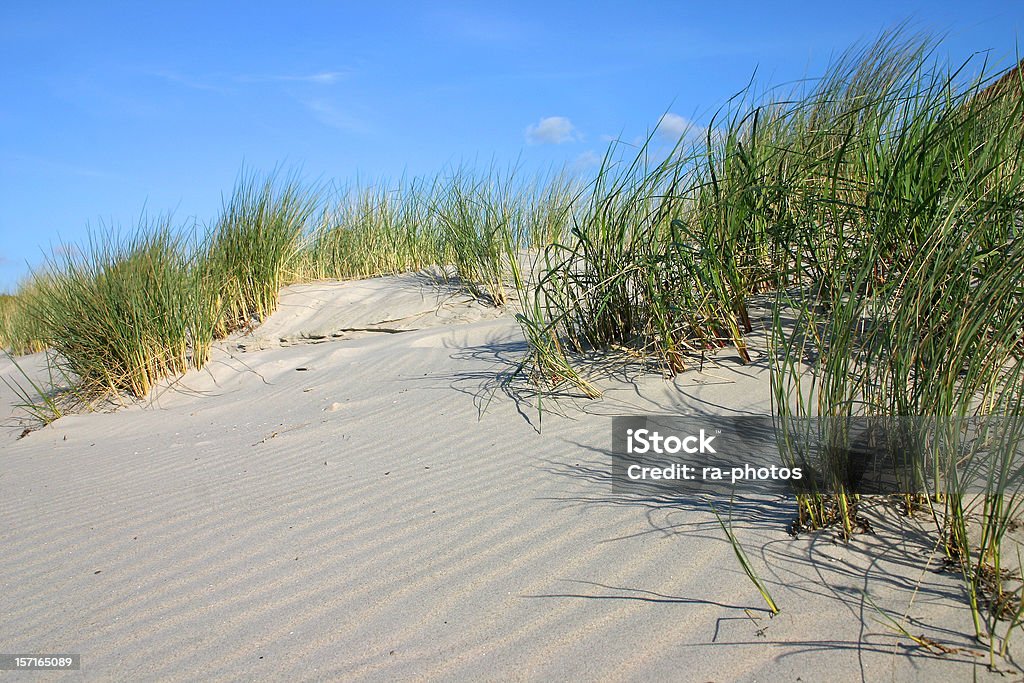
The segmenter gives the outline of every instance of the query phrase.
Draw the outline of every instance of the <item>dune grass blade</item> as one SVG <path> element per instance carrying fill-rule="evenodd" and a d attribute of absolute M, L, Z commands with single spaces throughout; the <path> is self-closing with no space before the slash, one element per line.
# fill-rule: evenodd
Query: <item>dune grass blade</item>
<path fill-rule="evenodd" d="M 65 411 L 60 399 L 61 387 L 57 386 L 52 375 L 53 365 L 48 363 L 48 370 L 50 374 L 48 383 L 41 383 L 32 378 L 21 366 L 10 353 L 4 352 L 8 359 L 14 366 L 26 384 L 27 388 L 17 380 L 3 378 L 4 383 L 19 400 L 14 406 L 21 409 L 41 425 L 45 426 L 63 416 Z M 69 388 L 72 384 L 65 376 L 62 387 Z"/>
<path fill-rule="evenodd" d="M 715 516 L 726 535 L 742 568 L 761 596 L 772 615 L 777 615 L 780 610 L 771 595 L 767 587 L 756 572 L 731 527 L 731 512 L 728 523 L 722 519 L 713 503 L 711 507 Z"/>

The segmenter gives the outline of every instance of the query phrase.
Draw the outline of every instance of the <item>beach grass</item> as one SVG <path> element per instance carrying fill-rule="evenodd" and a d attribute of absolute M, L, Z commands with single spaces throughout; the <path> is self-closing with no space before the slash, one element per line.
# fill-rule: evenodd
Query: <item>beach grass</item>
<path fill-rule="evenodd" d="M 717 509 L 711 504 L 711 509 L 728 540 L 741 567 L 762 598 L 771 615 L 777 615 L 781 610 L 772 596 L 770 591 L 762 578 L 753 565 L 738 539 L 732 525 L 731 509 L 727 520 L 723 520 Z"/>
<path fill-rule="evenodd" d="M 212 340 L 249 330 L 273 313 L 284 284 L 323 278 L 364 278 L 438 266 L 473 297 L 493 306 L 512 305 L 529 348 L 520 368 L 545 392 L 570 388 L 592 399 L 601 395 L 582 359 L 596 351 L 652 358 L 667 375 L 683 371 L 704 355 L 729 347 L 742 363 L 750 363 L 751 303 L 756 297 L 771 303 L 767 354 L 773 410 L 780 420 L 929 416 L 946 419 L 1020 416 L 1024 394 L 1024 104 L 1018 96 L 985 94 L 994 73 L 967 78 L 975 65 L 944 66 L 934 59 L 935 41 L 897 29 L 837 57 L 823 76 L 783 90 L 748 87 L 727 102 L 704 130 L 693 130 L 665 149 L 656 130 L 637 146 L 613 142 L 590 181 L 561 172 L 523 181 L 514 170 L 457 168 L 431 177 L 348 188 L 332 196 L 296 175 L 242 173 L 220 214 L 199 242 L 165 218 L 141 221 L 131 237 L 100 231 L 83 248 L 54 256 L 12 296 L 0 297 L 0 340 L 16 354 L 47 348 L 53 367 L 83 395 L 111 393 L 144 397 L 159 380 L 208 363 Z M 906 510 L 928 508 L 948 558 L 962 575 L 979 638 L 1001 652 L 1021 620 L 1020 591 L 1004 580 L 1004 543 L 1024 500 L 1008 474 L 1019 464 L 1011 459 L 986 462 L 993 475 L 980 495 L 972 497 L 956 475 L 928 478 L 929 488 L 908 493 Z M 795 496 L 799 529 L 839 528 L 847 539 L 857 531 L 860 496 L 837 480 L 829 489 Z M 722 524 L 739 560 L 773 612 L 778 610 L 726 524 Z M 1018 442 L 1024 426 L 1014 419 L 1000 438 Z M 781 459 L 794 458 L 792 440 L 781 439 Z"/>
<path fill-rule="evenodd" d="M 179 238 L 166 217 L 150 221 L 143 219 L 128 239 L 113 232 L 95 233 L 86 249 L 52 257 L 44 274 L 35 279 L 35 290 L 28 305 L 43 327 L 52 360 L 64 376 L 74 377 L 85 392 L 95 394 L 124 392 L 137 397 L 145 396 L 159 378 L 183 373 L 189 365 L 193 321 L 189 314 L 197 295 Z"/>
<path fill-rule="evenodd" d="M 19 301 L 15 295 L 4 294 L 0 296 L 0 345 L 6 348 L 12 346 L 14 334 L 13 331 L 13 319 L 17 312 Z"/>
<path fill-rule="evenodd" d="M 16 356 L 41 352 L 46 348 L 45 335 L 40 320 L 33 314 L 29 305 L 36 292 L 35 280 L 31 278 L 21 284 L 16 295 L 0 294 L 0 348 L 6 349 Z"/>
<path fill-rule="evenodd" d="M 768 354 L 775 412 L 782 418 L 900 416 L 970 417 L 1020 415 L 1024 361 L 1024 242 L 1019 238 L 1024 216 L 1024 114 L 1020 97 L 978 97 L 992 75 L 966 80 L 969 65 L 946 69 L 933 59 L 935 42 L 897 30 L 837 57 L 824 76 L 788 92 L 747 90 L 726 104 L 700 142 L 682 140 L 668 155 L 652 158 L 650 140 L 631 156 L 617 156 L 613 146 L 573 216 L 571 234 L 544 250 L 542 275 L 533 282 L 532 306 L 521 319 L 531 350 L 531 376 L 563 378 L 584 352 L 624 347 L 656 357 L 669 374 L 685 369 L 688 357 L 728 344 L 743 362 L 751 361 L 744 337 L 753 330 L 747 304 L 758 294 L 773 300 Z M 971 506 L 956 481 L 932 480 L 931 500 L 943 501 L 936 528 L 962 572 L 975 611 L 978 638 L 995 645 L 1002 583 L 985 577 L 1000 576 L 1002 541 L 1020 506 L 1020 494 L 1005 477 L 1018 462 L 988 463 L 1000 474 Z M 856 532 L 859 496 L 839 483 L 826 492 L 796 496 L 800 529 L 838 525 L 846 537 Z M 970 543 L 968 530 L 980 532 L 981 544 Z M 1017 430 L 1002 435 L 1012 444 Z"/>
<path fill-rule="evenodd" d="M 197 264 L 201 281 L 215 289 L 212 309 L 218 313 L 213 332 L 215 337 L 222 338 L 232 332 L 260 323 L 276 309 L 280 290 L 285 284 L 299 279 L 300 263 L 298 258 L 303 236 L 318 205 L 318 188 L 304 185 L 295 174 L 282 178 L 275 172 L 265 177 L 244 170 L 208 237 L 202 257 Z"/>
<path fill-rule="evenodd" d="M 463 169 L 457 169 L 446 181 L 442 190 L 434 196 L 433 210 L 438 219 L 445 258 L 452 264 L 462 286 L 471 294 L 481 300 L 496 306 L 504 305 L 507 297 L 506 269 L 508 245 L 522 242 L 523 203 L 517 195 L 512 175 L 504 175 L 494 170 L 482 177 Z"/>
<path fill-rule="evenodd" d="M 320 212 L 319 222 L 308 237 L 303 252 L 308 264 L 306 278 L 332 278 L 337 279 L 366 278 L 418 270 L 441 263 L 442 248 L 440 232 L 431 206 L 437 180 L 427 179 L 401 180 L 394 188 L 383 182 L 374 186 L 348 188 Z"/>

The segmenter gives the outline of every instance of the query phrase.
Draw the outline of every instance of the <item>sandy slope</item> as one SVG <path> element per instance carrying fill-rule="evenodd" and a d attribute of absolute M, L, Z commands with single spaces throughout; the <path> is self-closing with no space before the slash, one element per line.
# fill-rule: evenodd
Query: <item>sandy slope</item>
<path fill-rule="evenodd" d="M 287 679 L 632 680 L 932 680 L 989 675 L 970 653 L 931 654 L 883 625 L 863 594 L 898 617 L 909 612 L 908 629 L 953 646 L 969 646 L 969 617 L 955 576 L 935 571 L 937 560 L 913 529 L 894 531 L 908 520 L 880 518 L 878 533 L 838 546 L 828 534 L 794 539 L 784 533 L 792 508 L 783 501 L 750 502 L 737 511 L 737 532 L 784 612 L 770 620 L 708 508 L 697 500 L 640 500 L 611 493 L 608 477 L 611 415 L 686 411 L 713 414 L 767 411 L 765 369 L 740 367 L 727 357 L 704 373 L 689 372 L 670 382 L 651 375 L 632 383 L 607 381 L 608 397 L 595 402 L 561 402 L 563 416 L 548 412 L 538 433 L 536 410 L 516 400 L 529 390 L 518 383 L 503 391 L 496 382 L 525 348 L 514 321 L 416 277 L 408 276 L 360 282 L 308 285 L 287 291 L 280 311 L 249 338 L 223 345 L 207 371 L 190 374 L 142 408 L 67 417 L 20 440 L 0 439 L 0 652 L 75 652 L 83 655 L 83 672 L 58 677 L 97 680 Z M 341 332 L 376 326 L 406 332 Z"/>

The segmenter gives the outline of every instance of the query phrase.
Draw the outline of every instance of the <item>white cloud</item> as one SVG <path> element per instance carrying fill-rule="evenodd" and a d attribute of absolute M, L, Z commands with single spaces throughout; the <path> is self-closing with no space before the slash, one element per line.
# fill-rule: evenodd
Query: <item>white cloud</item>
<path fill-rule="evenodd" d="M 674 113 L 668 112 L 659 119 L 658 126 L 658 133 L 666 137 L 677 139 L 685 135 L 690 136 L 700 133 L 702 129 L 686 118 Z"/>
<path fill-rule="evenodd" d="M 559 116 L 544 117 L 537 123 L 527 127 L 525 133 L 526 139 L 529 144 L 559 144 L 576 140 L 580 137 L 576 129 L 568 118 Z"/>

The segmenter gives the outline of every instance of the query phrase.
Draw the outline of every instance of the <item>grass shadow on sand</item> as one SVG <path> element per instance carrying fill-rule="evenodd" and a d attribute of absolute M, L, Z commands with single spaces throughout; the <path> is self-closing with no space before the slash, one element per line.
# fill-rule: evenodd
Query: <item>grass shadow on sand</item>
<path fill-rule="evenodd" d="M 973 638 L 965 592 L 955 573 L 946 569 L 934 536 L 926 531 L 929 520 L 900 515 L 883 499 L 868 500 L 865 509 L 873 530 L 843 543 L 836 534 L 827 530 L 793 537 L 786 531 L 797 514 L 795 502 L 789 497 L 754 492 L 732 499 L 642 489 L 625 493 L 612 490 L 611 451 L 573 441 L 574 450 L 592 453 L 591 459 L 543 460 L 536 466 L 554 476 L 583 480 L 594 495 L 567 495 L 547 499 L 568 507 L 633 507 L 645 514 L 648 530 L 602 541 L 610 544 L 643 535 L 695 539 L 715 545 L 728 544 L 708 504 L 712 501 L 720 511 L 729 510 L 748 554 L 757 559 L 762 579 L 769 583 L 786 619 L 823 610 L 844 614 L 857 637 L 816 640 L 782 635 L 774 639 L 760 630 L 755 640 L 717 640 L 708 645 L 687 645 L 682 647 L 711 647 L 759 645 L 783 649 L 780 658 L 837 649 L 857 652 L 859 658 L 883 655 L 904 658 L 912 668 L 915 661 L 936 660 L 984 669 L 984 651 Z M 545 597 L 592 599 L 635 599 L 647 590 L 643 587 L 613 587 L 581 580 L 603 590 L 556 594 Z M 710 598 L 661 596 L 681 604 L 711 604 L 763 614 L 764 607 L 743 607 Z M 886 623 L 893 619 L 920 640 L 906 637 Z M 747 616 L 721 617 L 719 621 L 751 618 Z M 870 680 L 867 670 L 862 662 L 862 680 Z M 1011 655 L 1005 662 L 1016 666 Z"/>

